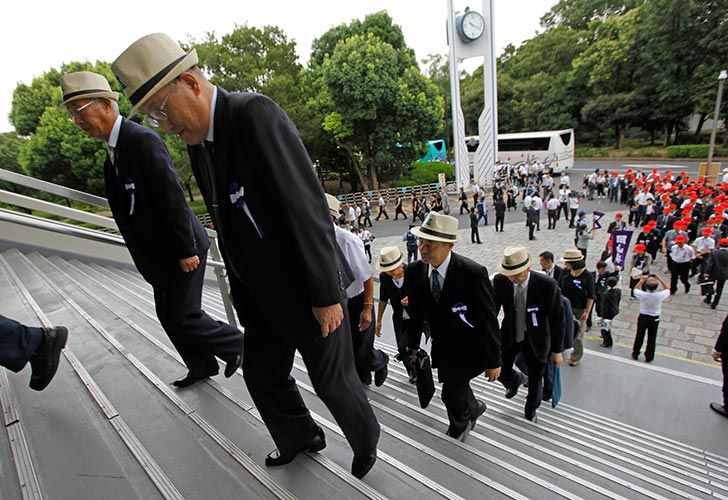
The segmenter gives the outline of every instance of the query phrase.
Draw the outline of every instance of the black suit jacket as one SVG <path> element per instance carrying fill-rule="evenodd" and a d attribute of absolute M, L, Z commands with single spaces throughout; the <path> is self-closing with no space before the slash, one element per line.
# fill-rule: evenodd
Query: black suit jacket
<path fill-rule="evenodd" d="M 526 296 L 526 338 L 537 357 L 541 362 L 546 362 L 550 353 L 559 353 L 563 351 L 564 326 L 564 314 L 560 291 L 557 282 L 546 275 L 531 271 Z M 501 325 L 501 336 L 502 348 L 504 352 L 512 346 L 515 340 L 515 326 L 514 285 L 506 276 L 498 274 L 493 281 L 497 311 L 502 307 L 504 315 Z"/>
<path fill-rule="evenodd" d="M 403 284 L 402 288 L 397 287 L 392 277 L 385 272 L 381 272 L 379 276 L 380 284 L 380 301 L 388 302 L 391 305 L 393 312 L 392 316 L 394 329 L 398 332 L 402 330 L 403 324 L 403 312 L 408 309 L 402 305 L 401 301 L 405 296 L 405 285 Z M 405 273 L 408 266 L 405 263 Z"/>
<path fill-rule="evenodd" d="M 722 324 L 721 330 L 716 342 L 714 349 L 718 352 L 724 355 L 723 358 L 723 363 L 728 363 L 728 314 Z"/>
<path fill-rule="evenodd" d="M 302 334 L 320 337 L 320 330 L 310 308 L 342 303 L 345 299 L 345 290 L 352 280 L 351 272 L 335 240 L 334 230 L 322 188 L 315 174 L 313 165 L 292 122 L 278 105 L 264 96 L 252 93 L 229 93 L 218 87 L 214 119 L 213 179 L 210 178 L 205 149 L 202 145 L 188 146 L 192 168 L 218 233 L 237 311 L 244 326 L 254 324 L 274 326 L 281 335 L 294 339 Z M 213 206 L 213 194 L 217 197 L 217 208 Z"/>
<path fill-rule="evenodd" d="M 728 249 L 722 248 L 724 249 L 719 248 L 710 253 L 705 273 L 710 275 L 713 280 L 728 280 Z"/>
<path fill-rule="evenodd" d="M 210 244 L 206 232 L 187 205 L 184 194 L 167 148 L 157 132 L 123 118 L 114 152 L 115 161 L 113 166 L 108 156 L 104 164 L 106 193 L 112 213 L 137 268 L 144 278 L 153 285 L 163 283 L 182 272 L 178 263 L 178 259 L 205 254 Z"/>
<path fill-rule="evenodd" d="M 408 346 L 414 350 L 419 347 L 424 321 L 428 322 L 432 340 L 431 356 L 433 367 L 438 368 L 439 379 L 443 382 L 469 380 L 487 370 L 501 366 L 500 342 L 496 312 L 492 288 L 486 268 L 458 254 L 452 253 L 438 305 L 431 294 L 428 265 L 420 261 L 413 262 L 406 271 L 404 289 L 409 301 L 410 327 L 408 334 Z M 452 309 L 457 307 L 464 307 L 463 317 Z"/>

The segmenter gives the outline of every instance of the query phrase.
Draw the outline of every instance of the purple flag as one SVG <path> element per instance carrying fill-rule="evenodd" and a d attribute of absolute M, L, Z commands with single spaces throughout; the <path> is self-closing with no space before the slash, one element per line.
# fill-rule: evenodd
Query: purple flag
<path fill-rule="evenodd" d="M 612 257 L 614 265 L 624 268 L 625 266 L 626 260 L 632 235 L 632 231 L 624 230 L 616 230 L 611 233 L 612 243 Z"/>
<path fill-rule="evenodd" d="M 599 222 L 601 219 L 605 214 L 601 212 L 597 211 L 593 211 L 593 229 L 601 229 L 602 227 L 600 223 Z"/>

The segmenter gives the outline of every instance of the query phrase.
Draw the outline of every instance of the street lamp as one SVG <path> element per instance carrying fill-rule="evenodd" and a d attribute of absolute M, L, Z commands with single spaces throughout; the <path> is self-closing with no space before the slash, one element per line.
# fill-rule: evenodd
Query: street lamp
<path fill-rule="evenodd" d="M 714 114 L 714 125 L 711 134 L 708 158 L 708 171 L 710 171 L 714 150 L 716 134 L 718 126 L 718 121 L 724 81 L 728 78 L 728 70 L 722 70 L 718 77 L 719 85 Z"/>

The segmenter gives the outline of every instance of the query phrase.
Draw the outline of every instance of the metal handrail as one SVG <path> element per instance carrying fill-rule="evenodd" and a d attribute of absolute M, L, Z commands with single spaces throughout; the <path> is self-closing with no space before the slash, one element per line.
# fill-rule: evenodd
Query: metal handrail
<path fill-rule="evenodd" d="M 108 209 L 110 208 L 108 202 L 105 198 L 94 195 L 52 183 L 7 170 L 0 169 L 0 179 L 11 183 L 67 198 L 72 200 L 97 206 Z"/>
<path fill-rule="evenodd" d="M 120 246 L 126 246 L 124 240 L 119 236 L 114 235 L 69 224 L 62 222 L 35 216 L 27 214 L 23 214 L 9 210 L 0 208 L 0 221 L 8 222 L 57 233 Z"/>

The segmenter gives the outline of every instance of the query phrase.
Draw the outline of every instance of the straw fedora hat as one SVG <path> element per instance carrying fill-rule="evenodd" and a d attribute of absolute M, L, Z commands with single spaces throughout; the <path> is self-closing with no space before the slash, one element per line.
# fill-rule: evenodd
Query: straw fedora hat
<path fill-rule="evenodd" d="M 454 243 L 459 240 L 458 229 L 458 219 L 454 217 L 442 214 L 432 211 L 427 216 L 422 225 L 414 228 L 411 231 L 413 234 L 423 239 L 449 243 Z"/>
<path fill-rule="evenodd" d="M 404 255 L 400 248 L 395 246 L 389 246 L 381 248 L 380 252 L 380 258 L 376 268 L 384 273 L 398 268 L 404 261 Z"/>
<path fill-rule="evenodd" d="M 186 54 L 177 42 L 164 33 L 154 33 L 143 37 L 131 44 L 112 64 L 111 68 L 133 106 L 129 116 L 133 116 L 148 99 L 184 72 L 198 63 L 198 58 L 195 48 Z"/>
<path fill-rule="evenodd" d="M 63 95 L 63 102 L 58 106 L 63 109 L 69 103 L 76 100 L 98 98 L 109 98 L 118 101 L 119 93 L 112 90 L 106 78 L 99 74 L 87 71 L 79 71 L 65 74 L 61 76 L 60 82 Z"/>
<path fill-rule="evenodd" d="M 562 262 L 577 262 L 585 259 L 581 251 L 577 249 L 567 249 L 564 253 L 563 257 L 561 259 Z"/>
<path fill-rule="evenodd" d="M 532 262 L 532 257 L 524 246 L 513 246 L 504 248 L 504 253 L 499 266 L 499 272 L 506 276 L 516 275 L 531 267 Z"/>
<path fill-rule="evenodd" d="M 332 195 L 325 193 L 326 200 L 330 211 L 330 214 L 337 219 L 340 215 L 340 204 L 339 200 Z"/>

